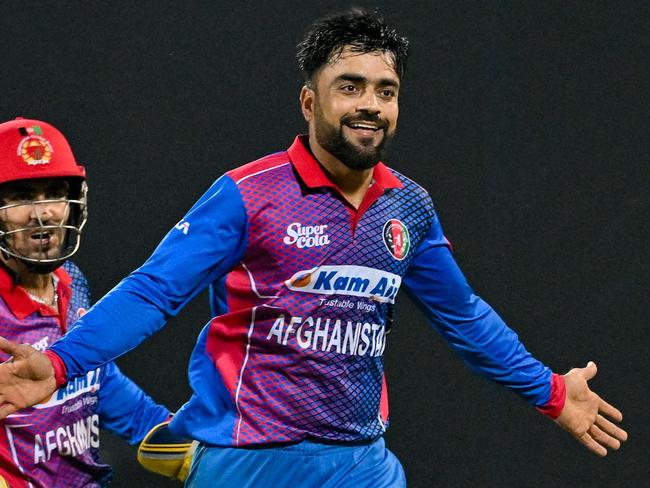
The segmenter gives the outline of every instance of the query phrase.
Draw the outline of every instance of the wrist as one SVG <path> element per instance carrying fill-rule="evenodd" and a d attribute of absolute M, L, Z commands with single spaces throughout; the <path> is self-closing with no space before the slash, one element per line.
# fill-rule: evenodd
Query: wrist
<path fill-rule="evenodd" d="M 564 377 L 565 376 L 553 373 L 551 379 L 551 393 L 549 399 L 545 405 L 536 407 L 538 411 L 552 419 L 557 419 L 560 415 L 564 407 L 566 398 L 566 389 Z"/>
<path fill-rule="evenodd" d="M 66 384 L 67 382 L 67 369 L 62 359 L 55 352 L 48 349 L 44 353 L 50 361 L 52 365 L 54 377 L 57 389 Z"/>

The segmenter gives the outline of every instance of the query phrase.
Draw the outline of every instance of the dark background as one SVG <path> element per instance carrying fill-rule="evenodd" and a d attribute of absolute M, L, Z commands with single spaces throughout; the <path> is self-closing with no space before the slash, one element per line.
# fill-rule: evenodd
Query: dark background
<path fill-rule="evenodd" d="M 648 487 L 648 313 L 649 117 L 648 64 L 650 15 L 647 2 L 356 1 L 356 5 L 377 6 L 412 44 L 411 61 L 402 87 L 400 128 L 387 161 L 429 189 L 458 260 L 475 289 L 500 312 L 536 356 L 560 373 L 594 359 L 601 369 L 591 386 L 624 411 L 630 440 L 620 452 L 598 459 L 511 393 L 474 375 L 452 354 L 404 296 L 399 303 L 397 325 L 385 351 L 393 417 L 386 441 L 404 464 L 411 487 Z M 90 218 L 76 262 L 83 267 L 97 299 L 148 256 L 162 236 L 216 177 L 232 167 L 288 146 L 296 133 L 305 130 L 297 99 L 301 83 L 293 58 L 295 45 L 313 18 L 350 5 L 346 2 L 278 1 L 274 2 L 66 1 L 58 2 L 2 2 L 0 9 L 1 82 L 0 117 L 3 121 L 20 115 L 50 121 L 64 132 L 90 175 Z M 189 395 L 185 367 L 196 336 L 210 315 L 204 293 L 156 336 L 118 361 L 122 368 L 157 399 L 176 410 Z M 104 458 L 115 466 L 115 487 L 175 486 L 137 467 L 134 449 L 108 433 L 103 436 Z"/>

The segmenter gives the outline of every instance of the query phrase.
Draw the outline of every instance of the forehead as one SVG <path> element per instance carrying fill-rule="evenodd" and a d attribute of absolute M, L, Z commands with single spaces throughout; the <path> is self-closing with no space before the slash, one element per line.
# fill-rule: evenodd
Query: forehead
<path fill-rule="evenodd" d="M 363 77 L 371 82 L 381 80 L 391 80 L 398 84 L 399 78 L 395 69 L 394 61 L 392 55 L 384 51 L 375 51 L 367 53 L 360 53 L 352 51 L 349 47 L 345 47 L 339 52 L 334 54 L 329 62 L 323 66 L 317 78 L 319 85 L 321 82 L 330 83 L 343 75 L 353 75 Z"/>

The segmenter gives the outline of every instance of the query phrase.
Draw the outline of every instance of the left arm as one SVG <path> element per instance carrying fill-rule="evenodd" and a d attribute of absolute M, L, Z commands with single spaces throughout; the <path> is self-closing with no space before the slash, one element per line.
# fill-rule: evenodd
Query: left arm
<path fill-rule="evenodd" d="M 627 440 L 627 433 L 608 420 L 621 421 L 623 415 L 588 388 L 587 383 L 596 373 L 593 362 L 585 369 L 575 369 L 563 376 L 555 374 L 527 351 L 516 335 L 487 303 L 474 294 L 452 256 L 435 213 L 428 236 L 420 245 L 404 279 L 406 289 L 423 311 L 433 326 L 459 355 L 476 371 L 514 391 L 550 417 L 593 452 L 604 457 L 608 449 L 619 449 L 621 441 Z"/>
<path fill-rule="evenodd" d="M 405 289 L 423 311 L 431 324 L 449 344 L 475 371 L 511 389 L 535 406 L 542 406 L 563 401 L 563 398 L 553 398 L 552 371 L 533 357 L 525 348 L 514 331 L 510 329 L 493 309 L 473 292 L 455 261 L 437 219 L 434 214 L 429 234 L 416 250 L 416 254 L 404 278 Z"/>

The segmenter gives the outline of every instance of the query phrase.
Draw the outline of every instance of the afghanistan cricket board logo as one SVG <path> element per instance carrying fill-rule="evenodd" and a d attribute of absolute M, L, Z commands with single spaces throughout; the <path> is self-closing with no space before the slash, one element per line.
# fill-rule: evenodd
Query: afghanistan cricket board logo
<path fill-rule="evenodd" d="M 39 135 L 29 135 L 20 142 L 16 153 L 29 165 L 36 165 L 49 163 L 52 156 L 53 150 L 49 141 Z M 34 131 L 34 128 L 30 128 L 32 130 L 31 134 L 40 134 L 40 127 L 38 132 Z"/>
<path fill-rule="evenodd" d="M 401 261 L 406 257 L 410 249 L 410 236 L 407 227 L 400 220 L 392 219 L 386 222 L 383 228 L 383 240 L 388 250 L 393 256 L 396 259 Z"/>

